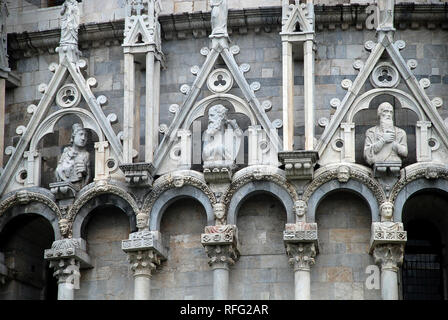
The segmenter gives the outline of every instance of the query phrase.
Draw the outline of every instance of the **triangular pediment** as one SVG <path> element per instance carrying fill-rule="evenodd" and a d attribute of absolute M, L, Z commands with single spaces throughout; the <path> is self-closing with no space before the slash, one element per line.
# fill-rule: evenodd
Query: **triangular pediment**
<path fill-rule="evenodd" d="M 306 5 L 302 4 L 292 5 L 292 4 L 288 6 L 288 10 L 285 15 L 282 29 L 282 33 L 285 34 L 300 33 L 313 32 L 314 28 L 312 22 L 312 20 L 308 19 L 307 14 L 308 16 Z"/>
<path fill-rule="evenodd" d="M 399 51 L 405 47 L 405 43 L 401 40 L 393 42 L 393 38 L 391 34 L 380 33 L 378 44 L 371 41 L 366 42 L 365 47 L 371 52 L 366 62 L 358 60 L 354 63 L 354 68 L 361 70 L 354 81 L 343 80 L 341 86 L 348 91 L 341 102 L 334 98 L 331 104 L 336 110 L 330 121 L 321 121 L 327 125 L 315 147 L 322 159 L 327 159 L 332 156 L 324 156 L 326 152 L 335 152 L 330 149 L 338 149 L 334 145 L 337 140 L 343 140 L 344 130 L 348 131 L 354 127 L 353 119 L 357 112 L 367 109 L 373 98 L 382 95 L 391 95 L 399 101 L 402 107 L 414 111 L 419 119 L 415 127 L 427 124 L 433 131 L 441 145 L 448 151 L 448 130 L 436 107 L 441 107 L 441 99 L 436 98 L 431 101 L 425 91 L 430 83 L 428 79 L 417 80 L 410 68 L 415 68 L 416 61 L 411 59 L 407 63 Z M 385 70 L 390 69 L 391 73 L 396 73 L 397 83 L 401 81 L 406 85 L 407 90 L 396 89 L 396 85 L 384 85 L 372 83 L 372 78 L 381 68 Z M 384 77 L 380 75 L 376 77 L 383 82 L 392 81 L 392 77 L 386 73 Z M 374 88 L 370 90 L 362 90 L 369 79 Z M 344 157 L 343 161 L 354 161 L 354 155 Z M 350 141 L 353 152 L 347 152 L 354 154 L 354 141 Z M 432 161 L 425 158 L 425 161 Z"/>
<path fill-rule="evenodd" d="M 133 16 L 128 18 L 127 24 L 125 32 L 125 38 L 123 42 L 123 46 L 128 46 L 146 44 L 155 44 L 155 30 L 149 27 L 149 24 L 144 20 L 149 18 L 144 15 L 142 16 Z"/>
<path fill-rule="evenodd" d="M 73 114 L 79 117 L 85 128 L 94 130 L 100 139 L 100 141 L 107 141 L 114 156 L 118 162 L 122 162 L 122 145 L 112 128 L 110 121 L 113 117 L 106 117 L 100 106 L 108 100 L 103 96 L 95 97 L 90 88 L 96 85 L 96 79 L 90 78 L 86 80 L 80 70 L 87 65 L 82 59 L 76 63 L 70 63 L 65 56 L 60 65 L 52 64 L 49 68 L 54 74 L 47 86 L 43 84 L 39 86 L 39 90 L 44 94 L 37 105 L 29 105 L 28 112 L 32 114 L 31 118 L 27 126 L 19 126 L 16 131 L 21 136 L 16 146 L 11 146 L 7 148 L 11 156 L 4 169 L 0 179 L 0 194 L 3 194 L 10 184 L 21 165 L 23 165 L 24 157 L 31 157 L 37 150 L 37 146 L 39 139 L 52 131 L 56 122 L 64 115 Z M 61 96 L 61 92 L 68 85 L 70 86 L 69 91 L 73 94 L 72 98 L 66 100 Z M 59 106 L 59 110 L 54 112 L 50 112 L 54 102 Z M 76 107 L 82 99 L 85 100 L 86 108 Z"/>
<path fill-rule="evenodd" d="M 205 87 L 210 75 L 214 72 L 219 58 L 221 57 L 224 65 L 220 64 L 219 69 L 225 67 L 227 71 L 231 76 L 236 84 L 241 90 L 243 97 L 238 97 L 224 93 L 215 93 L 214 96 L 219 97 L 225 100 L 228 99 L 239 100 L 242 104 L 247 105 L 247 112 L 257 125 L 262 127 L 270 141 L 278 148 L 282 145 L 277 132 L 279 126 L 272 123 L 266 114 L 266 108 L 260 102 L 255 95 L 255 91 L 259 89 L 260 83 L 255 83 L 249 84 L 243 74 L 251 68 L 246 64 L 238 65 L 234 56 L 240 49 L 236 46 L 229 48 L 227 38 L 221 38 L 212 40 L 212 48 L 203 48 L 200 53 L 207 56 L 203 65 L 195 70 L 196 78 L 192 86 L 184 85 L 181 89 L 187 96 L 183 104 L 179 109 L 173 121 L 164 133 L 163 139 L 155 153 L 154 160 L 155 172 L 158 172 L 177 140 L 178 132 L 188 129 L 188 123 L 192 116 L 193 108 L 198 107 L 198 99 L 202 89 Z"/>

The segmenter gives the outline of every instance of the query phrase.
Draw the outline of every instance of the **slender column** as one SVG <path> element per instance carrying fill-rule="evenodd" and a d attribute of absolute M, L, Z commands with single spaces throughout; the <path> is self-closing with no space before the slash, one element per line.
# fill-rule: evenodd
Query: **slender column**
<path fill-rule="evenodd" d="M 310 300 L 311 296 L 311 292 L 310 273 L 311 267 L 315 262 L 315 257 L 318 252 L 317 223 L 307 223 L 303 221 L 299 221 L 294 224 L 286 224 L 283 237 L 289 262 L 294 269 L 294 285 L 295 283 L 294 295 L 296 300 Z M 298 219 L 299 220 L 304 218 L 306 211 L 306 203 L 299 201 L 294 209 Z"/>
<path fill-rule="evenodd" d="M 134 58 L 133 54 L 129 53 L 125 53 L 124 56 L 125 71 L 124 84 L 124 115 L 123 128 L 124 132 L 123 151 L 123 161 L 126 163 L 133 163 L 133 150 L 134 130 L 134 126 L 133 122 L 135 110 L 135 73 Z"/>
<path fill-rule="evenodd" d="M 154 69 L 154 79 L 153 83 L 154 89 L 154 103 L 153 122 L 152 129 L 153 135 L 152 133 L 153 143 L 153 154 L 157 148 L 159 140 L 159 126 L 160 104 L 160 82 L 161 62 L 156 59 Z"/>
<path fill-rule="evenodd" d="M 145 148 L 145 162 L 149 163 L 153 163 L 154 141 L 153 135 L 154 129 L 154 123 L 155 101 L 154 97 L 155 95 L 154 74 L 155 68 L 155 61 L 154 52 L 148 52 L 146 55 L 146 99 L 145 140 L 146 145 Z"/>
<path fill-rule="evenodd" d="M 55 269 L 54 275 L 58 281 L 58 300 L 74 300 L 74 290 L 79 289 L 80 273 L 80 262 L 73 258 L 66 259 L 54 260 L 50 262 L 50 267 Z"/>
<path fill-rule="evenodd" d="M 311 266 L 315 264 L 316 248 L 314 243 L 286 243 L 286 251 L 289 258 L 289 263 L 293 266 L 294 270 L 295 286 L 295 300 L 310 300 L 311 295 L 310 290 L 310 270 Z"/>
<path fill-rule="evenodd" d="M 314 150 L 314 89 L 315 85 L 314 78 L 314 50 L 313 48 L 314 44 L 313 40 L 308 40 L 304 42 L 304 97 L 305 125 L 305 150 Z"/>
<path fill-rule="evenodd" d="M 5 264 L 4 258 L 4 254 L 0 252 L 0 285 L 5 284 L 8 273 L 8 270 Z"/>
<path fill-rule="evenodd" d="M 283 40 L 282 45 L 282 50 L 283 58 L 282 56 L 283 72 L 283 147 L 284 151 L 292 151 L 294 142 L 294 109 L 293 100 L 294 78 L 293 60 L 292 53 L 292 43 Z"/>
<path fill-rule="evenodd" d="M 239 252 L 237 248 L 236 230 L 236 226 L 232 225 L 223 225 L 221 226 L 209 226 L 205 228 L 205 233 L 201 235 L 201 242 L 205 248 L 207 254 L 209 258 L 209 264 L 213 271 L 213 300 L 228 300 L 229 282 L 229 267 L 235 263 L 239 256 Z"/>
<path fill-rule="evenodd" d="M 126 252 L 130 263 L 134 278 L 134 300 L 149 300 L 151 297 L 150 293 L 151 289 L 151 278 L 153 273 L 160 264 L 162 260 L 166 259 L 166 255 L 160 242 L 161 236 L 159 232 L 146 230 L 133 233 L 131 233 L 129 239 L 122 241 L 122 250 Z M 141 226 L 147 223 L 148 216 L 140 213 L 137 217 L 139 230 Z"/>
<path fill-rule="evenodd" d="M 86 242 L 82 239 L 64 239 L 53 242 L 51 249 L 46 249 L 44 255 L 45 259 L 50 261 L 50 268 L 54 268 L 55 271 L 53 275 L 58 279 L 58 300 L 74 300 L 74 290 L 79 289 L 80 287 L 80 276 L 81 278 L 80 270 L 81 266 L 86 267 L 90 267 L 90 259 L 86 252 Z"/>
<path fill-rule="evenodd" d="M 399 295 L 398 292 L 398 276 L 399 266 L 403 263 L 404 249 L 404 244 L 398 244 L 385 243 L 376 246 L 373 251 L 373 255 L 375 259 L 375 263 L 379 264 L 381 269 L 381 292 L 383 300 L 398 300 Z"/>
<path fill-rule="evenodd" d="M 141 162 L 138 160 L 142 160 L 139 151 L 140 153 L 140 121 L 141 107 L 140 109 L 141 103 L 141 76 L 140 63 L 135 63 L 134 66 L 135 81 L 134 100 L 135 105 L 134 109 L 133 120 L 133 150 L 136 150 L 139 154 L 138 158 L 137 158 L 136 162 Z"/>
<path fill-rule="evenodd" d="M 6 83 L 5 79 L 0 78 L 0 167 L 3 167 L 4 147 L 4 139 L 5 119 L 5 97 L 6 99 L 5 88 Z"/>

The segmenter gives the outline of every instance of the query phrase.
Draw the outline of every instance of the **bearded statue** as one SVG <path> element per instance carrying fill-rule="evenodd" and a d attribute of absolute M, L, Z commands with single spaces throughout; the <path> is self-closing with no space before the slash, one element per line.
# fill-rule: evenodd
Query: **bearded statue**
<path fill-rule="evenodd" d="M 379 120 L 379 125 L 371 128 L 366 131 L 366 135 L 364 149 L 364 157 L 369 166 L 379 162 L 386 163 L 399 163 L 401 166 L 401 159 L 407 157 L 408 153 L 407 143 L 407 139 L 405 131 L 399 128 L 394 126 L 393 117 L 393 107 L 389 102 L 384 102 L 379 105 L 377 113 Z"/>

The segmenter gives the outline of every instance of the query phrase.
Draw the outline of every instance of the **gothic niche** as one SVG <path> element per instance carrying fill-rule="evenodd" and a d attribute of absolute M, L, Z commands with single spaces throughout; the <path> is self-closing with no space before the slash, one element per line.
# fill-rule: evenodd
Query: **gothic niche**
<path fill-rule="evenodd" d="M 401 168 L 416 162 L 416 144 L 415 125 L 418 120 L 417 114 L 407 106 L 403 106 L 400 100 L 391 95 L 385 94 L 381 94 L 370 100 L 368 108 L 354 116 L 353 121 L 356 125 L 355 132 L 355 138 L 356 150 L 361 150 L 356 155 L 356 163 L 362 164 L 372 167 L 377 174 L 389 174 L 398 175 Z"/>
<path fill-rule="evenodd" d="M 77 192 L 91 182 L 93 178 L 94 172 L 93 164 L 94 160 L 91 154 L 93 153 L 92 146 L 93 144 L 90 130 L 84 127 L 83 123 L 75 118 L 71 116 L 63 119 L 58 132 L 58 136 L 69 136 L 69 144 L 62 149 L 62 153 L 55 158 L 54 155 L 50 165 L 54 176 L 45 177 L 53 182 L 49 184 L 51 191 L 59 198 L 69 198 L 75 196 Z"/>
<path fill-rule="evenodd" d="M 407 137 L 404 130 L 395 126 L 394 123 L 394 107 L 388 102 L 384 102 L 379 105 L 377 110 L 378 124 L 366 131 L 364 147 L 364 158 L 369 165 L 373 165 L 376 171 L 385 172 L 388 168 L 393 172 L 398 172 L 402 165 L 402 159 L 407 157 L 408 153 L 407 141 Z"/>

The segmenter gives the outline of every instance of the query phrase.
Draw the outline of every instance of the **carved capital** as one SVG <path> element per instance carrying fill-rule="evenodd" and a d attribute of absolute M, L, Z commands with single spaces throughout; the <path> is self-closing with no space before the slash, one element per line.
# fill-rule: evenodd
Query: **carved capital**
<path fill-rule="evenodd" d="M 381 270 L 388 270 L 396 272 L 399 270 L 399 266 L 402 264 L 404 255 L 404 244 L 393 244 L 387 243 L 389 244 L 382 244 L 375 247 L 373 251 L 373 255 L 375 260 L 375 263 L 381 266 Z"/>
<path fill-rule="evenodd" d="M 128 254 L 128 259 L 131 265 L 131 269 L 133 272 L 134 277 L 143 275 L 151 278 L 153 271 L 156 271 L 157 266 L 160 266 L 162 260 L 162 256 L 154 249 L 147 249 L 145 250 L 131 251 L 127 252 Z"/>
<path fill-rule="evenodd" d="M 286 252 L 289 258 L 289 263 L 294 267 L 294 271 L 310 271 L 310 267 L 315 264 L 315 257 L 317 253 L 316 251 L 316 247 L 314 243 L 306 243 L 302 242 L 296 243 L 286 242 Z"/>
<path fill-rule="evenodd" d="M 232 244 L 207 244 L 209 245 L 204 245 L 206 253 L 209 258 L 209 264 L 212 269 L 222 268 L 227 269 L 231 265 L 235 264 L 239 257 L 239 252 L 236 246 Z"/>
<path fill-rule="evenodd" d="M 285 243 L 314 242 L 317 247 L 318 239 L 318 230 L 317 225 L 318 224 L 314 223 L 299 222 L 295 224 L 285 224 L 285 230 L 283 234 L 283 238 Z"/>
<path fill-rule="evenodd" d="M 314 168 L 319 158 L 317 151 L 301 151 L 295 150 L 297 151 L 278 152 L 278 157 L 280 162 L 285 165 L 285 169 L 286 175 L 288 179 L 295 179 L 312 180 L 313 178 Z"/>
<path fill-rule="evenodd" d="M 65 283 L 73 285 L 75 289 L 79 289 L 79 283 L 81 275 L 79 269 L 80 271 L 81 264 L 80 260 L 79 260 L 74 257 L 66 257 L 50 261 L 50 268 L 53 268 L 54 270 L 53 276 L 57 278 L 58 283 Z"/>

